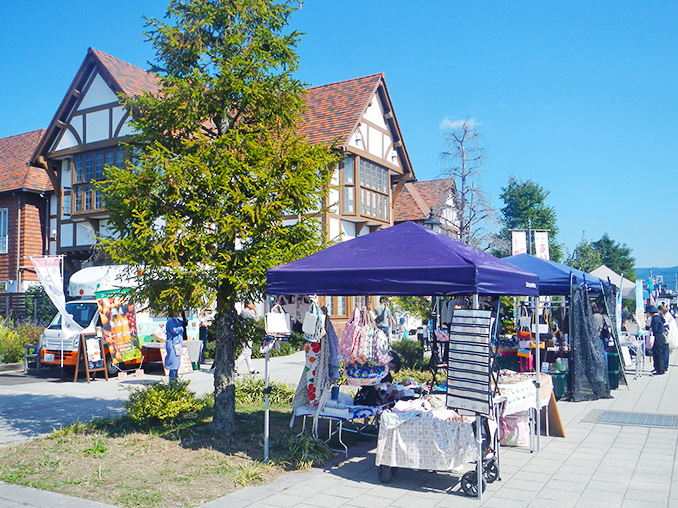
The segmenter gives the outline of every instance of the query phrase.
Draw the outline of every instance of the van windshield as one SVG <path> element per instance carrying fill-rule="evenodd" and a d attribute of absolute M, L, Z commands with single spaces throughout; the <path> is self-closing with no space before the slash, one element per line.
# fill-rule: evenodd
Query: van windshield
<path fill-rule="evenodd" d="M 66 303 L 66 311 L 73 316 L 75 322 L 84 328 L 88 327 L 94 317 L 98 312 L 96 303 L 91 302 L 87 303 L 77 302 Z M 61 315 L 57 314 L 49 326 L 48 329 L 61 329 Z"/>

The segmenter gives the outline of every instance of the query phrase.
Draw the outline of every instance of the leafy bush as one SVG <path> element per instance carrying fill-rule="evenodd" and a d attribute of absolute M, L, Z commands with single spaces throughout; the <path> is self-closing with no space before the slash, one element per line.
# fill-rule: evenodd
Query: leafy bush
<path fill-rule="evenodd" d="M 33 344 L 38 341 L 34 336 L 35 331 L 31 328 L 27 327 L 25 331 L 23 326 L 15 330 L 12 322 L 8 320 L 0 322 L 0 363 L 15 363 L 23 361 L 25 352 L 24 345 Z M 33 333 L 31 334 L 25 333 L 29 328 Z"/>
<path fill-rule="evenodd" d="M 26 290 L 25 294 L 26 311 L 27 319 L 32 320 L 37 323 L 48 324 L 53 318 L 57 312 L 57 310 L 42 286 L 32 286 Z"/>
<path fill-rule="evenodd" d="M 235 382 L 235 396 L 237 401 L 241 403 L 248 404 L 260 402 L 264 400 L 264 380 L 251 376 L 247 376 Z M 285 383 L 273 381 L 269 383 L 271 391 L 269 398 L 270 404 L 291 404 L 294 397 L 295 389 L 291 386 Z"/>
<path fill-rule="evenodd" d="M 287 444 L 288 453 L 285 458 L 295 469 L 308 469 L 314 466 L 322 466 L 331 458 L 332 453 L 327 444 L 321 440 L 309 434 L 304 433 L 290 438 Z"/>
<path fill-rule="evenodd" d="M 407 369 L 419 369 L 426 368 L 426 364 L 424 360 L 424 351 L 422 346 L 418 341 L 403 340 L 391 343 L 391 350 L 395 351 L 400 356 L 402 363 L 402 368 Z"/>
<path fill-rule="evenodd" d="M 188 389 L 189 381 L 173 381 L 168 383 L 160 382 L 136 389 L 130 389 L 129 401 L 122 402 L 130 417 L 135 420 L 144 424 L 151 424 L 158 423 L 164 426 L 170 425 L 180 420 L 188 418 L 202 409 L 203 405 L 196 397 L 195 393 Z"/>
<path fill-rule="evenodd" d="M 396 382 L 404 381 L 411 377 L 415 382 L 422 383 L 430 383 L 432 380 L 432 375 L 431 371 L 427 370 L 409 369 L 403 369 L 400 371 L 392 375 L 395 383 Z"/>

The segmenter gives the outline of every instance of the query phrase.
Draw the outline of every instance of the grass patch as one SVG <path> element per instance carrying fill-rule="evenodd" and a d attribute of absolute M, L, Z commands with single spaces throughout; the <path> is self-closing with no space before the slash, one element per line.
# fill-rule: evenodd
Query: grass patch
<path fill-rule="evenodd" d="M 272 397 L 270 420 L 270 463 L 263 463 L 263 400 L 258 394 L 264 387 L 246 380 L 237 383 L 236 392 L 250 394 L 236 405 L 238 426 L 228 437 L 214 432 L 210 428 L 213 406 L 212 397 L 200 398 L 200 410 L 192 408 L 184 417 L 153 425 L 128 416 L 98 419 L 57 429 L 48 435 L 19 445 L 0 448 L 0 481 L 34 487 L 125 507 L 192 507 L 200 505 L 244 487 L 273 481 L 287 470 L 306 466 L 310 456 L 318 458 L 317 449 L 310 447 L 305 450 L 305 460 L 295 460 L 290 453 L 290 440 L 300 429 L 289 429 L 292 387 L 276 384 Z"/>

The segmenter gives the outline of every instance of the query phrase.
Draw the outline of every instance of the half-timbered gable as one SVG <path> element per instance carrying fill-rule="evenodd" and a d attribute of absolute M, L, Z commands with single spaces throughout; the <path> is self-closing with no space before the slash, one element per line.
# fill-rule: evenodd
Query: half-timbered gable
<path fill-rule="evenodd" d="M 382 73 L 368 76 L 311 88 L 307 97 L 302 133 L 312 142 L 329 143 L 343 152 L 344 158 L 334 172 L 323 221 L 329 241 L 340 241 L 363 235 L 380 228 L 393 224 L 392 210 L 395 199 L 405 182 L 414 178 L 414 174 Z"/>
<path fill-rule="evenodd" d="M 121 145 L 133 133 L 129 121 L 129 113 L 118 100 L 119 95 L 135 95 L 146 91 L 151 92 L 157 91 L 157 79 L 153 74 L 101 52 L 90 48 L 68 91 L 47 130 L 34 156 L 34 163 L 42 166 L 49 176 L 57 191 L 53 199 L 51 221 L 58 234 L 57 252 L 68 255 L 67 272 L 79 269 L 81 263 L 91 257 L 97 236 L 106 236 L 108 215 L 100 194 L 91 183 L 102 178 L 105 165 L 124 165 L 126 155 Z"/>

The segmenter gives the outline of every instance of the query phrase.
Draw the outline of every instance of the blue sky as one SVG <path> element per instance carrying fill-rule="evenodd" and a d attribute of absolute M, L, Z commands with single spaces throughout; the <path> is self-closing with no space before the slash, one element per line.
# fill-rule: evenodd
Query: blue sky
<path fill-rule="evenodd" d="M 556 209 L 560 240 L 570 252 L 583 237 L 594 242 L 606 232 L 615 240 L 632 248 L 638 266 L 678 266 L 677 212 L 674 205 L 678 188 L 678 46 L 675 42 L 678 10 L 676 2 L 589 2 L 578 5 L 568 2 L 488 2 L 376 0 L 362 2 L 339 0 L 310 0 L 293 16 L 292 27 L 306 33 L 299 48 L 301 63 L 299 77 L 311 86 L 383 71 L 417 177 L 422 181 L 440 176 L 439 153 L 445 150 L 441 125 L 469 117 L 483 136 L 487 159 L 482 184 L 498 209 L 503 205 L 498 196 L 511 175 L 535 181 L 551 192 L 546 202 Z M 167 1 L 145 0 L 47 2 L 36 0 L 3 6 L 0 33 L 3 76 L 0 82 L 0 138 L 47 126 L 90 46 L 142 67 L 154 56 L 151 45 L 144 42 L 142 14 L 161 17 Z"/>

